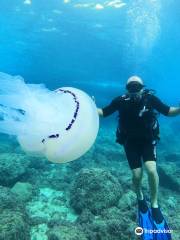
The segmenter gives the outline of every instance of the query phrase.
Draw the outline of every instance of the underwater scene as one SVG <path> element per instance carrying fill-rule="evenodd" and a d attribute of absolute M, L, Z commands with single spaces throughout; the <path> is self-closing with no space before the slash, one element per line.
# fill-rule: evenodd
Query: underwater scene
<path fill-rule="evenodd" d="M 0 0 L 0 180 L 0 240 L 163 240 L 180 240 L 180 96 L 179 92 L 180 86 L 179 72 L 180 64 L 180 1 L 173 0 L 14 0 Z M 145 115 L 154 122 L 150 130 L 151 142 L 146 141 L 138 142 L 141 135 L 138 119 Z M 123 140 L 117 134 L 121 117 L 128 126 Z M 132 119 L 136 108 L 140 110 L 136 119 Z M 151 111 L 150 102 L 157 112 Z M 129 137 L 137 132 L 138 138 Z M 123 113 L 127 113 L 127 118 L 123 118 Z M 135 128 L 130 132 L 131 124 Z M 128 145 L 130 139 L 136 139 Z"/>

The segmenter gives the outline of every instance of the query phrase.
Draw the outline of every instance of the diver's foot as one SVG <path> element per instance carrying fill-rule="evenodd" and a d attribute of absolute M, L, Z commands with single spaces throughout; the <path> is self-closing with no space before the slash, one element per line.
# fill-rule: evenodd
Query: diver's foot
<path fill-rule="evenodd" d="M 146 213 L 148 211 L 148 207 L 147 203 L 145 199 L 141 200 L 138 200 L 138 206 L 139 210 L 143 213 Z"/>
<path fill-rule="evenodd" d="M 152 207 L 152 216 L 154 221 L 158 224 L 160 224 L 163 220 L 164 218 L 161 212 L 159 207 L 155 208 Z"/>

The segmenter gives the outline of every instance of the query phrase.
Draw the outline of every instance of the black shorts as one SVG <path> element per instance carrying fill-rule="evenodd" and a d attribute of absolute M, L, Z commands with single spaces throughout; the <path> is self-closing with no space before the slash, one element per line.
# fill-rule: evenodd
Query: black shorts
<path fill-rule="evenodd" d="M 133 140 L 129 140 L 124 144 L 124 148 L 129 165 L 131 169 L 134 169 L 142 167 L 142 159 L 144 162 L 149 161 L 156 161 L 156 144 L 153 144 L 152 141 L 146 140 L 137 140 L 139 141 Z"/>

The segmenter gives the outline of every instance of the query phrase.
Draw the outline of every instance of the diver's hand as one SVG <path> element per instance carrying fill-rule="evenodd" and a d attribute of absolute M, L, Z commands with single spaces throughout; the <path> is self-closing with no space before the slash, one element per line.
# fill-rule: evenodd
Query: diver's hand
<path fill-rule="evenodd" d="M 98 115 L 103 117 L 103 110 L 99 108 L 97 108 Z"/>
<path fill-rule="evenodd" d="M 96 103 L 95 97 L 93 96 L 91 96 L 92 100 Z"/>
<path fill-rule="evenodd" d="M 180 107 L 170 107 L 170 109 L 168 115 L 169 116 L 173 116 L 171 117 L 175 116 L 180 115 Z"/>
<path fill-rule="evenodd" d="M 103 116 L 103 110 L 101 108 L 97 108 L 97 111 L 99 116 Z M 94 96 L 93 96 L 91 96 L 92 99 L 95 103 L 96 105 L 95 98 Z"/>

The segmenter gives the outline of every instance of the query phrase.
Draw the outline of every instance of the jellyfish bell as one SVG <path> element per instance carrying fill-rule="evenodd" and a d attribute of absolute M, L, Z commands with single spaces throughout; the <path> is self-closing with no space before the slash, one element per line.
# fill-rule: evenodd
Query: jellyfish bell
<path fill-rule="evenodd" d="M 45 156 L 51 161 L 57 163 L 69 162 L 80 157 L 88 151 L 95 141 L 99 127 L 99 118 L 96 106 L 93 100 L 84 92 L 78 89 L 69 87 L 65 87 L 58 89 L 55 91 L 51 91 L 41 84 L 28 84 L 19 76 L 12 76 L 4 73 L 0 73 L 0 132 L 3 133 L 16 136 L 17 139 L 23 149 L 27 152 Z"/>
<path fill-rule="evenodd" d="M 99 119 L 96 106 L 94 102 L 87 94 L 80 90 L 75 88 L 65 87 L 56 90 L 56 94 L 63 94 L 63 98 L 64 106 L 67 110 L 65 114 L 66 121 L 63 128 L 58 130 L 51 135 L 46 138 L 42 140 L 44 147 L 44 152 L 46 157 L 51 161 L 57 163 L 69 162 L 78 158 L 85 154 L 93 144 L 96 138 L 98 132 L 99 126 Z"/>

